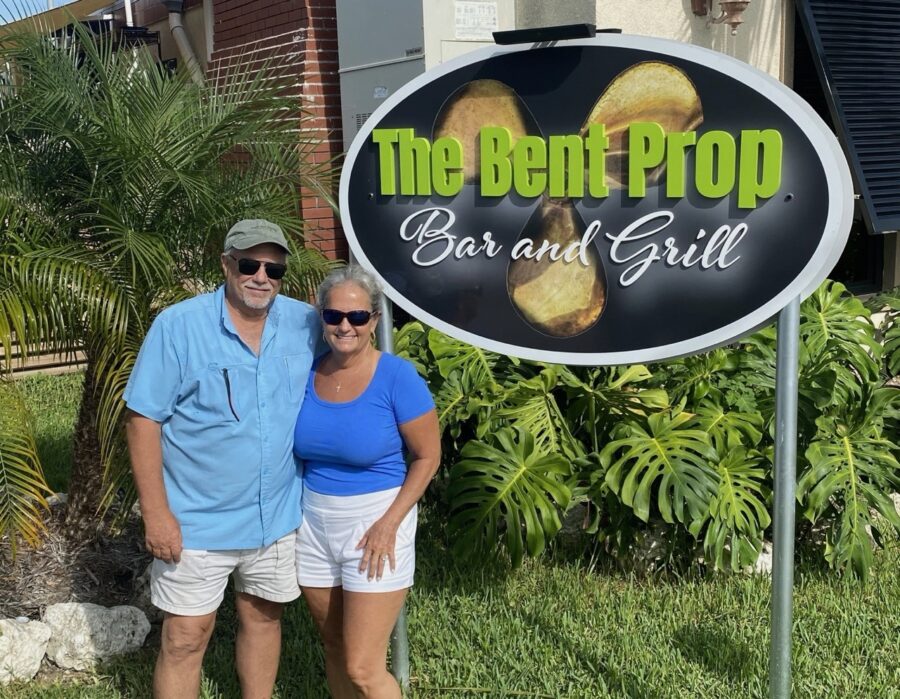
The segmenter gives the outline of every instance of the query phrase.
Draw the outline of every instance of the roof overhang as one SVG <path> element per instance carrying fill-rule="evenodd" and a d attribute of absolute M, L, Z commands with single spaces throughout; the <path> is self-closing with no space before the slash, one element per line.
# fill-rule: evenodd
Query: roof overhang
<path fill-rule="evenodd" d="M 70 24 L 74 21 L 83 21 L 99 11 L 113 7 L 114 3 L 109 0 L 75 0 L 77 1 L 11 22 L 0 27 L 0 36 L 35 28 L 42 32 L 53 32 Z"/>

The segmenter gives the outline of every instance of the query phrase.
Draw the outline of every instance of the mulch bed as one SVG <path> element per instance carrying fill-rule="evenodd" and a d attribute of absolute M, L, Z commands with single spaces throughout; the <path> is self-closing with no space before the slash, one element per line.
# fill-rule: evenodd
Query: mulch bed
<path fill-rule="evenodd" d="M 143 545 L 143 531 L 139 515 L 132 511 L 122 526 L 113 531 L 107 528 L 97 531 L 93 541 L 75 546 L 64 536 L 65 504 L 56 502 L 45 521 L 48 530 L 37 550 L 20 543 L 13 558 L 8 535 L 0 539 L 0 619 L 25 616 L 38 621 L 48 605 L 65 602 L 88 602 L 108 607 L 125 604 L 139 606 L 153 622 L 159 614 L 149 603 L 145 572 L 151 560 Z M 94 676 L 93 672 L 60 669 L 45 657 L 34 682 L 52 684 L 85 682 Z"/>
<path fill-rule="evenodd" d="M 73 546 L 64 535 L 65 504 L 59 503 L 53 506 L 46 521 L 47 531 L 40 546 L 36 550 L 20 543 L 14 558 L 8 537 L 0 538 L 0 618 L 26 617 L 39 620 L 46 606 L 63 602 L 88 602 L 106 606 L 132 604 L 143 607 L 138 601 L 140 590 L 138 584 L 151 559 L 143 547 L 143 534 L 139 516 L 131 514 L 120 529 L 113 531 L 98 531 L 93 542 Z"/>

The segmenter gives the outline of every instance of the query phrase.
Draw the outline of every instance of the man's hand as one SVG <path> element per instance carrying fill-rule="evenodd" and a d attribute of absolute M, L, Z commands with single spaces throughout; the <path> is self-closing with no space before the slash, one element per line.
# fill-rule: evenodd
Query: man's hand
<path fill-rule="evenodd" d="M 144 513 L 145 544 L 148 551 L 155 557 L 169 563 L 179 563 L 182 549 L 182 537 L 179 523 L 169 509 L 152 515 Z"/>
<path fill-rule="evenodd" d="M 126 421 L 126 433 L 134 478 L 138 493 L 144 523 L 146 548 L 154 557 L 169 563 L 179 562 L 182 549 L 182 537 L 180 525 L 169 507 L 163 477 L 161 439 L 161 424 L 129 410 Z"/>

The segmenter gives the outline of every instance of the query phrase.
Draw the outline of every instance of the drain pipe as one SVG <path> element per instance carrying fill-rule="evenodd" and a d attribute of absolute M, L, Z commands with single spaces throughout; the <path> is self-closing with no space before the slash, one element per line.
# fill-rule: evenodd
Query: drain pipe
<path fill-rule="evenodd" d="M 190 43 L 182 22 L 183 6 L 182 0 L 161 0 L 168 11 L 169 26 L 176 45 L 193 81 L 201 87 L 205 84 L 204 76 Z"/>

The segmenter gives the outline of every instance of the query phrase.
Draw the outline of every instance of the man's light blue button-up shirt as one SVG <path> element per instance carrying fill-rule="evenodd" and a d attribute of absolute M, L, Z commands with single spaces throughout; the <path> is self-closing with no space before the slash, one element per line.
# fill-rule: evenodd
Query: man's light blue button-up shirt
<path fill-rule="evenodd" d="M 279 295 L 275 299 L 267 316 L 258 356 L 242 342 L 227 311 L 222 288 L 177 304 L 161 312 L 149 330 L 124 393 L 126 404 L 134 412 L 161 423 L 164 484 L 170 508 L 181 525 L 184 548 L 213 550 L 254 548 L 268 545 L 300 525 L 301 479 L 292 451 L 294 427 L 321 330 L 317 314 L 310 305 Z"/>

